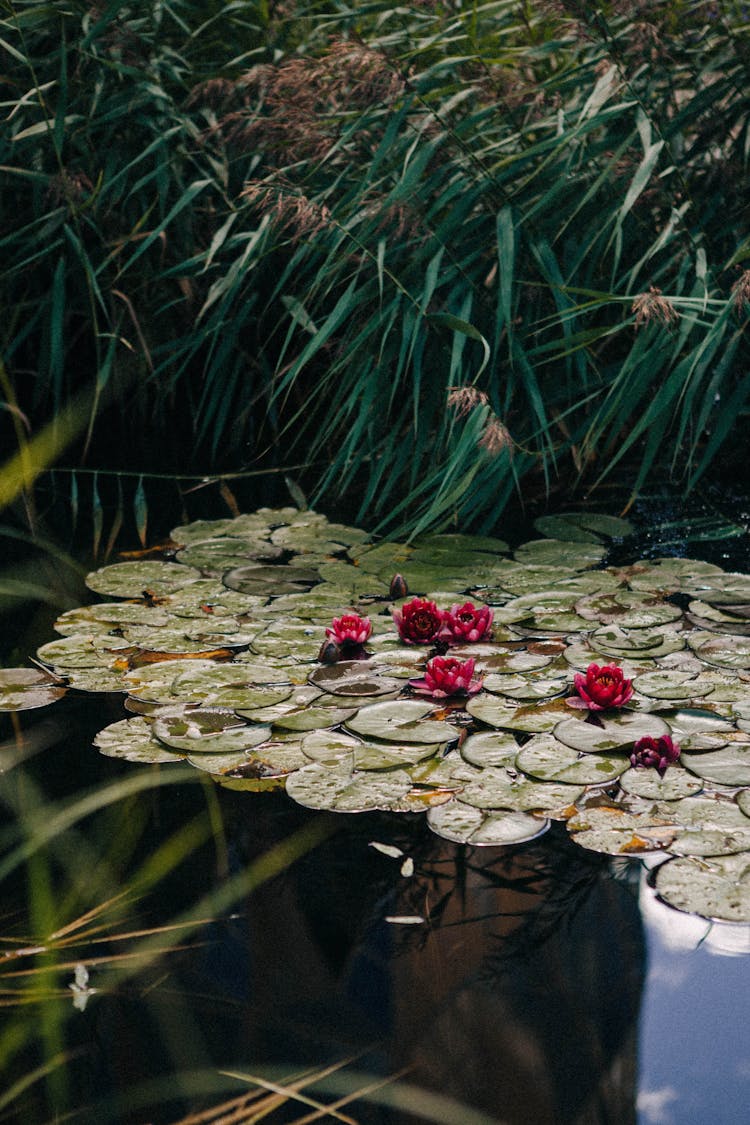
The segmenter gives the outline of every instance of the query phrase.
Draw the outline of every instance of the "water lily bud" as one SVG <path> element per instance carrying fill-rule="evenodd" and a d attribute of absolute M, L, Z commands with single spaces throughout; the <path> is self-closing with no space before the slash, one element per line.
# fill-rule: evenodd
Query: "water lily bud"
<path fill-rule="evenodd" d="M 333 664 L 337 662 L 341 655 L 341 650 L 338 644 L 331 639 L 327 638 L 323 643 L 318 654 L 318 662 L 324 664 Z"/>
<path fill-rule="evenodd" d="M 402 575 L 398 573 L 391 580 L 389 593 L 391 598 L 398 599 L 405 598 L 408 594 L 408 587 L 406 582 Z"/>

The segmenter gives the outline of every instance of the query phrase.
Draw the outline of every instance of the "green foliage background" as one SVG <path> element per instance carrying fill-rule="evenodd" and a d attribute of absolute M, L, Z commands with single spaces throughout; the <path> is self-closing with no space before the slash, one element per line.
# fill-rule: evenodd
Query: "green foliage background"
<path fill-rule="evenodd" d="M 0 137 L 3 448 L 7 450 L 4 502 L 54 466 L 74 504 L 80 468 L 113 472 L 142 527 L 151 474 L 241 474 L 291 465 L 305 492 L 330 509 L 342 495 L 358 519 L 388 530 L 446 525 L 490 529 L 514 494 L 537 495 L 616 474 L 636 493 L 653 467 L 667 468 L 691 486 L 742 431 L 750 392 L 745 334 L 750 283 L 746 185 L 750 32 L 746 5 L 736 3 L 414 2 L 410 4 L 193 0 L 3 0 L 0 27 L 4 128 Z"/>

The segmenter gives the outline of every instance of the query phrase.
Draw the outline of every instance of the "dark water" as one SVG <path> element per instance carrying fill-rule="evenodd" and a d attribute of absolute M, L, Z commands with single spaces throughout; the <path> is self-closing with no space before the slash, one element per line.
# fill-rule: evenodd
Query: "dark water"
<path fill-rule="evenodd" d="M 329 817 L 294 806 L 282 793 L 234 793 L 188 773 L 180 784 L 131 794 L 66 826 L 52 819 L 82 794 L 132 779 L 141 768 L 103 758 L 89 747 L 96 730 L 122 716 L 120 700 L 68 698 L 54 708 L 4 722 L 0 787 L 9 820 L 0 832 L 4 854 L 14 857 L 18 820 L 45 845 L 7 870 L 1 909 L 0 1124 L 37 1125 L 58 1120 L 164 1125 L 324 1119 L 311 1104 L 274 1098 L 274 1085 L 295 1083 L 300 1097 L 338 1103 L 343 1120 L 390 1125 L 420 1121 L 557 1125 L 738 1125 L 748 1120 L 750 1101 L 750 927 L 711 923 L 667 908 L 650 891 L 647 867 L 638 860 L 610 860 L 572 845 L 562 826 L 523 847 L 478 849 L 449 844 L 429 833 L 420 817 L 371 814 Z M 740 528 L 748 518 L 746 499 L 727 490 L 684 504 L 654 496 L 635 506 L 643 531 L 626 555 L 687 554 L 750 571 L 748 535 L 722 536 L 722 521 Z M 72 988 L 76 964 L 85 964 L 93 992 L 77 1011 Z M 12 638 L 20 651 L 43 626 L 43 616 Z M 163 951 L 144 966 L 131 959 L 151 940 Z M 400 847 L 399 859 L 373 849 L 372 841 Z M 226 1072 L 261 1078 L 265 1090 Z M 414 860 L 414 874 L 401 874 L 404 856 Z M 420 925 L 387 919 L 426 918 Z"/>

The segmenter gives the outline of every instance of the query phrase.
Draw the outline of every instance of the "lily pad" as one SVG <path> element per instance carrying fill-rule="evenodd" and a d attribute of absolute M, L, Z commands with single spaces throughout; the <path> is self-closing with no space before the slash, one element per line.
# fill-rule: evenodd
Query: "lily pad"
<path fill-rule="evenodd" d="M 435 834 L 452 842 L 469 844 L 473 846 L 496 846 L 520 844 L 538 837 L 549 829 L 549 820 L 518 812 L 483 810 L 471 807 L 458 800 L 454 800 L 429 810 L 427 817 L 428 825 Z"/>
<path fill-rule="evenodd" d="M 434 706 L 416 701 L 401 700 L 390 702 L 377 703 L 361 708 L 356 716 L 346 723 L 347 729 L 359 735 L 397 742 L 442 743 L 458 738 L 458 729 L 446 722 L 427 718 Z"/>
<path fill-rule="evenodd" d="M 247 724 L 233 712 L 216 708 L 179 706 L 161 709 L 154 719 L 152 730 L 154 737 L 167 746 L 189 754 L 202 753 L 220 754 L 247 750 L 267 740 L 271 733 L 270 727 Z"/>
<path fill-rule="evenodd" d="M 341 661 L 332 665 L 318 667 L 309 677 L 310 683 L 329 693 L 343 697 L 350 696 L 363 697 L 385 695 L 399 689 L 403 686 L 399 679 L 377 674 L 368 667 L 368 661 Z"/>
<path fill-rule="evenodd" d="M 662 719 L 648 713 L 623 712 L 619 713 L 598 713 L 597 722 L 582 721 L 570 718 L 564 719 L 555 726 L 553 733 L 556 739 L 573 749 L 586 753 L 606 753 L 613 750 L 619 750 L 629 746 L 642 737 L 653 737 L 657 738 L 670 733 L 670 729 Z"/>
<path fill-rule="evenodd" d="M 373 772 L 355 773 L 348 764 L 337 764 L 331 767 L 315 762 L 305 766 L 290 776 L 287 782 L 287 793 L 296 802 L 309 808 L 334 810 L 338 812 L 360 812 L 378 809 L 387 809 L 407 795 L 411 787 L 411 779 L 405 771 L 399 770 L 381 774 Z"/>
<path fill-rule="evenodd" d="M 703 786 L 702 782 L 685 769 L 678 765 L 672 765 L 667 768 L 663 776 L 654 768 L 629 768 L 619 778 L 620 787 L 629 794 L 651 800 L 678 800 L 700 792 Z"/>
<path fill-rule="evenodd" d="M 552 736 L 538 735 L 530 740 L 517 754 L 515 765 L 526 774 L 543 781 L 563 782 L 578 785 L 596 785 L 615 781 L 628 767 L 629 763 L 625 755 L 610 755 L 590 753 L 581 756 L 579 752 L 561 743 Z"/>
<path fill-rule="evenodd" d="M 138 763 L 157 764 L 166 764 L 183 760 L 186 755 L 167 748 L 153 737 L 150 723 L 141 716 L 131 719 L 121 720 L 106 727 L 95 736 L 94 743 L 102 755 Z"/>
<path fill-rule="evenodd" d="M 716 750 L 704 752 L 681 752 L 681 763 L 695 775 L 713 783 L 730 786 L 750 786 L 750 743 L 744 744 L 732 744 Z"/>
<path fill-rule="evenodd" d="M 572 806 L 583 792 L 583 785 L 541 782 L 533 781 L 523 775 L 502 767 L 487 767 L 480 777 L 466 786 L 461 795 L 461 801 L 478 808 L 497 808 L 527 811 L 540 809 L 551 810 Z"/>
<path fill-rule="evenodd" d="M 168 595 L 201 578 L 200 571 L 191 567 L 174 563 L 148 560 L 144 561 L 115 563 L 104 567 L 89 574 L 86 578 L 86 585 L 96 593 L 115 598 L 141 598 L 146 590 L 150 595 L 159 596 Z"/>
<path fill-rule="evenodd" d="M 679 910 L 696 913 L 708 918 L 734 922 L 750 922 L 750 859 L 746 854 L 736 854 L 706 859 L 686 858 L 672 859 L 658 868 L 655 877 L 655 886 L 658 893 L 667 903 Z"/>
<path fill-rule="evenodd" d="M 512 734 L 498 731 L 491 731 L 472 734 L 460 745 L 460 753 L 462 758 L 471 765 L 482 768 L 490 766 L 512 766 L 519 749 L 518 743 Z"/>
<path fill-rule="evenodd" d="M 12 712 L 46 706 L 65 695 L 68 688 L 58 680 L 39 670 L 26 668 L 11 668 L 9 669 L 0 669 L 0 711 Z"/>

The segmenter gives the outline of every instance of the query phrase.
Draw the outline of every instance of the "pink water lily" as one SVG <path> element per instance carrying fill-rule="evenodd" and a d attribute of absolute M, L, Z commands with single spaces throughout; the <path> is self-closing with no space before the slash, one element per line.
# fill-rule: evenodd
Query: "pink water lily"
<path fill-rule="evenodd" d="M 634 743 L 633 750 L 630 756 L 630 760 L 632 768 L 655 768 L 662 777 L 669 766 L 677 761 L 680 755 L 680 746 L 668 735 L 658 737 L 646 736 L 639 739 Z"/>
<path fill-rule="evenodd" d="M 326 636 L 342 648 L 363 645 L 371 635 L 372 627 L 370 619 L 351 613 L 333 619 L 332 624 L 326 631 Z"/>
<path fill-rule="evenodd" d="M 393 611 L 393 618 L 401 639 L 408 644 L 428 644 L 434 641 L 438 636 L 442 627 L 445 615 L 443 611 L 439 610 L 434 602 L 421 598 L 415 598 L 403 605 L 401 611 Z"/>
<path fill-rule="evenodd" d="M 408 680 L 415 692 L 435 698 L 446 698 L 456 695 L 472 695 L 479 691 L 482 685 L 482 679 L 472 679 L 475 662 L 473 658 L 463 661 L 450 657 L 436 656 L 426 663 L 424 678 Z"/>
<path fill-rule="evenodd" d="M 566 702 L 572 707 L 594 711 L 610 709 L 620 707 L 627 703 L 634 693 L 631 680 L 625 678 L 622 669 L 615 665 L 600 666 L 592 662 L 587 668 L 585 675 L 581 673 L 576 673 L 574 683 L 578 696 L 569 697 Z"/>
<path fill-rule="evenodd" d="M 485 639 L 490 635 L 493 618 L 493 610 L 487 606 L 478 607 L 467 601 L 463 605 L 455 604 L 445 613 L 443 625 L 440 636 L 450 644 L 476 643 Z"/>

